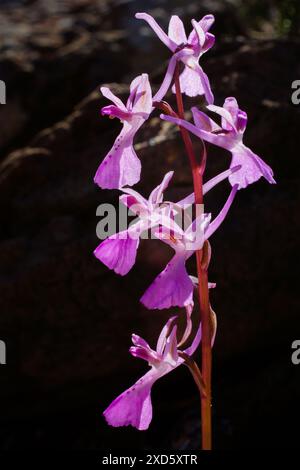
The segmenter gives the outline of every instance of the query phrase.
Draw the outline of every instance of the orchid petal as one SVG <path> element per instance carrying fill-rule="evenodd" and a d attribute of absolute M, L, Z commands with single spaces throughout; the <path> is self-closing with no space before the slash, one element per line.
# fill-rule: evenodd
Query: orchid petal
<path fill-rule="evenodd" d="M 152 419 L 151 389 L 156 380 L 161 376 L 161 373 L 154 369 L 152 369 L 140 379 L 131 387 L 116 398 L 104 412 L 103 414 L 108 424 L 115 427 L 130 425 L 140 430 L 144 430 L 148 428 Z"/>
<path fill-rule="evenodd" d="M 214 177 L 207 182 L 203 185 L 203 195 L 207 194 L 209 191 L 219 183 L 231 176 L 234 173 L 241 169 L 242 167 L 241 165 L 237 165 L 225 171 Z M 177 203 L 180 207 L 185 207 L 195 203 L 195 198 L 194 193 L 191 193 L 191 194 Z"/>
<path fill-rule="evenodd" d="M 161 358 L 159 357 L 155 351 L 151 350 L 151 348 L 150 347 L 146 348 L 139 346 L 131 346 L 129 350 L 130 353 L 133 357 L 141 359 L 147 361 L 150 365 L 157 366 L 161 362 Z"/>
<path fill-rule="evenodd" d="M 223 130 L 222 129 L 222 128 L 206 114 L 195 107 L 192 107 L 191 109 L 195 125 L 197 127 L 209 132 L 214 132 Z"/>
<path fill-rule="evenodd" d="M 117 138 L 112 148 L 99 166 L 93 181 L 103 189 L 120 189 L 126 185 L 131 186 L 137 183 L 140 179 L 141 167 L 141 163 L 137 156 L 133 147 L 133 138 L 136 131 L 137 131 L 141 124 L 136 126 L 135 128 L 129 127 L 129 125 L 125 123 L 121 132 Z"/>
<path fill-rule="evenodd" d="M 132 114 L 125 109 L 125 110 L 114 105 L 108 105 L 110 106 L 106 106 L 101 109 L 101 113 L 104 117 L 106 115 L 112 118 L 117 118 L 122 121 L 128 121 L 132 116 Z"/>
<path fill-rule="evenodd" d="M 151 349 L 149 345 L 143 338 L 138 335 L 134 334 L 132 334 L 131 340 L 132 338 L 132 343 L 136 346 L 142 347 L 144 348 Z"/>
<path fill-rule="evenodd" d="M 139 244 L 139 239 L 138 235 L 134 238 L 130 235 L 128 231 L 124 231 L 109 237 L 105 240 L 95 249 L 94 254 L 97 259 L 98 259 L 109 268 L 113 270 L 118 274 L 124 276 L 129 272 L 135 263 L 137 251 Z M 138 230 L 139 226 L 135 229 Z"/>
<path fill-rule="evenodd" d="M 147 22 L 148 24 L 156 34 L 161 41 L 174 53 L 177 48 L 177 44 L 168 37 L 168 36 L 162 29 L 158 24 L 153 17 L 145 13 L 136 13 L 135 17 L 138 19 L 141 19 Z"/>
<path fill-rule="evenodd" d="M 187 39 L 184 26 L 182 21 L 177 15 L 173 15 L 170 20 L 169 24 L 168 35 L 171 40 L 178 45 L 185 44 L 187 43 Z"/>
<path fill-rule="evenodd" d="M 124 111 L 127 111 L 127 109 L 121 100 L 115 95 L 114 95 L 108 87 L 101 87 L 100 89 L 103 96 L 114 103 L 117 107 Z"/>
<path fill-rule="evenodd" d="M 163 361 L 168 363 L 172 366 L 176 366 L 176 365 L 178 361 L 177 340 L 177 326 L 175 325 L 172 330 L 169 336 L 167 337 L 165 346 L 163 354 Z"/>
<path fill-rule="evenodd" d="M 273 172 L 270 166 L 267 165 L 259 156 L 252 152 L 249 148 L 244 145 L 241 145 L 232 151 L 232 158 L 231 165 L 241 164 L 241 169 L 237 172 L 228 177 L 231 184 L 232 185 L 238 184 L 239 188 L 244 188 L 250 184 L 252 184 L 263 176 L 270 184 L 275 184 L 276 182 L 273 177 Z"/>
<path fill-rule="evenodd" d="M 236 165 L 214 177 L 207 182 L 203 185 L 203 193 L 204 195 L 219 183 L 229 177 L 236 172 L 241 169 L 241 165 Z"/>
<path fill-rule="evenodd" d="M 193 285 L 187 273 L 185 265 L 185 257 L 182 255 L 175 255 L 167 265 L 163 272 L 160 273 L 141 298 L 141 302 L 149 309 L 162 309 L 169 308 L 173 306 L 183 307 L 191 303 L 193 294 Z"/>
<path fill-rule="evenodd" d="M 212 330 L 211 341 L 211 345 L 213 348 L 215 340 L 217 331 L 217 318 L 216 314 L 210 306 L 211 322 Z"/>
<path fill-rule="evenodd" d="M 197 23 L 206 34 L 206 38 L 208 33 L 207 32 L 210 28 L 214 22 L 214 16 L 212 15 L 206 15 L 198 22 Z M 195 45 L 197 44 L 198 40 L 198 36 L 195 30 L 196 29 L 193 29 L 188 38 L 188 44 Z"/>
<path fill-rule="evenodd" d="M 206 32 L 209 30 L 215 21 L 215 19 L 214 15 L 210 14 L 209 14 L 207 15 L 206 15 L 201 19 L 199 23 L 202 29 Z"/>
<path fill-rule="evenodd" d="M 205 42 L 202 48 L 201 52 L 204 53 L 206 52 L 214 46 L 215 42 L 215 35 L 214 35 L 210 33 L 206 33 L 205 38 Z"/>
<path fill-rule="evenodd" d="M 143 215 L 146 211 L 148 209 L 145 209 L 144 205 L 140 204 L 134 196 L 124 194 L 119 197 L 119 201 L 127 207 L 130 211 L 136 215 Z"/>
<path fill-rule="evenodd" d="M 214 112 L 222 117 L 222 127 L 224 130 L 228 130 L 237 132 L 237 127 L 236 129 L 235 121 L 230 111 L 226 109 L 225 108 L 210 104 L 210 105 L 207 106 L 207 109 L 213 112 Z M 228 126 L 229 123 L 229 128 Z"/>
<path fill-rule="evenodd" d="M 248 119 L 247 114 L 245 111 L 239 110 L 237 116 L 237 129 L 239 132 L 244 133 L 247 126 L 247 121 Z"/>
<path fill-rule="evenodd" d="M 203 44 L 204 45 L 206 37 L 205 38 L 205 33 L 200 25 L 197 21 L 193 19 L 191 22 L 194 29 L 198 37 L 199 44 L 201 47 L 202 48 Z"/>
<path fill-rule="evenodd" d="M 207 237 L 205 235 L 205 231 L 208 227 L 211 219 L 211 214 L 202 214 L 197 217 L 186 231 L 186 241 L 185 245 L 186 251 L 190 251 L 189 258 L 196 250 L 202 249 L 204 242 Z"/>
<path fill-rule="evenodd" d="M 204 95 L 204 91 L 201 80 L 197 72 L 193 69 L 188 66 L 185 66 L 183 71 L 180 75 L 180 86 L 182 93 L 183 93 L 190 97 L 195 97 L 199 95 Z M 173 93 L 176 92 L 174 84 L 172 88 Z"/>
<path fill-rule="evenodd" d="M 149 206 L 148 205 L 148 201 L 139 193 L 135 190 L 131 188 L 123 187 L 122 190 L 122 192 L 131 196 L 136 199 L 137 202 L 145 207 Z"/>
<path fill-rule="evenodd" d="M 177 252 L 182 252 L 184 249 L 184 237 L 185 235 L 183 230 L 181 229 L 178 231 L 175 223 L 173 219 L 169 219 L 169 227 L 168 224 L 168 218 L 164 219 L 164 224 L 159 223 L 159 228 L 154 231 L 155 237 L 171 247 Z"/>
<path fill-rule="evenodd" d="M 191 345 L 191 346 L 184 350 L 184 353 L 189 354 L 187 355 L 192 356 L 197 349 L 201 341 L 202 337 L 202 326 L 200 322 L 197 332 Z"/>
<path fill-rule="evenodd" d="M 152 204 L 158 204 L 162 202 L 163 200 L 163 193 L 167 188 L 174 174 L 174 171 L 169 171 L 171 172 L 166 173 L 162 181 L 151 193 L 149 198 L 149 202 Z"/>
<path fill-rule="evenodd" d="M 176 65 L 177 61 L 177 60 L 174 54 L 169 62 L 167 70 L 163 81 L 159 89 L 153 98 L 153 102 L 163 100 L 164 97 L 168 91 L 169 88 L 172 82 Z"/>
<path fill-rule="evenodd" d="M 134 96 L 132 96 L 132 113 L 145 113 L 145 117 L 148 117 L 151 112 L 152 108 L 152 92 L 148 76 L 147 74 L 142 74 L 136 82 L 136 87 Z"/>
<path fill-rule="evenodd" d="M 229 112 L 232 117 L 232 119 L 237 130 L 238 130 L 237 121 L 239 110 L 238 104 L 236 98 L 232 97 L 227 97 L 224 102 L 223 106 L 223 110 L 224 109 Z M 231 131 L 232 129 L 232 124 L 222 117 L 222 127 L 224 130 Z"/>
<path fill-rule="evenodd" d="M 169 334 L 172 324 L 177 318 L 177 316 L 172 316 L 174 317 L 169 318 L 167 322 L 162 329 L 157 342 L 156 348 L 156 352 L 160 355 L 162 355 L 166 342 L 167 337 Z"/>
<path fill-rule="evenodd" d="M 233 148 L 236 141 L 228 135 L 222 135 L 214 134 L 198 128 L 187 121 L 167 115 L 161 114 L 161 119 L 171 122 L 186 129 L 190 132 L 203 140 L 223 148 L 230 150 Z"/>
<path fill-rule="evenodd" d="M 192 331 L 192 322 L 191 317 L 193 310 L 194 303 L 193 305 L 193 303 L 189 305 L 188 304 L 185 308 L 186 312 L 186 327 L 182 337 L 178 346 L 179 347 L 185 343 L 188 339 Z M 190 276 L 190 277 L 193 283 L 193 281 L 192 276 Z"/>

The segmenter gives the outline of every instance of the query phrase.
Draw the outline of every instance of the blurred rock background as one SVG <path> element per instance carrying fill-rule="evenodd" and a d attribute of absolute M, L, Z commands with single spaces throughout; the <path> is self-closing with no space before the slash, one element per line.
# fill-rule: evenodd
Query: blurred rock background
<path fill-rule="evenodd" d="M 218 283 L 210 299 L 218 316 L 219 328 L 214 353 L 214 440 L 217 449 L 295 447 L 298 439 L 294 431 L 299 415 L 300 370 L 291 363 L 291 343 L 300 336 L 297 283 L 299 176 L 298 140 L 300 108 L 291 103 L 291 83 L 300 77 L 299 50 L 300 9 L 298 0 L 227 0 L 179 1 L 164 0 L 51 0 L 1 1 L 0 13 L 0 77 L 7 85 L 7 105 L 0 105 L 0 303 L 0 338 L 7 342 L 7 365 L 0 367 L 0 445 L 2 449 L 46 448 L 51 449 L 106 449 L 110 448 L 147 449 L 197 449 L 199 441 L 199 402 L 194 384 L 184 367 L 158 383 L 153 391 L 154 419 L 149 431 L 141 433 L 131 429 L 111 429 L 102 421 L 101 412 L 119 392 L 131 385 L 145 369 L 145 365 L 129 357 L 130 335 L 134 331 L 153 343 L 170 312 L 146 311 L 139 302 L 139 297 L 170 257 L 171 251 L 157 242 L 143 241 L 135 268 L 124 278 L 118 277 L 94 259 L 92 252 L 98 242 L 95 232 L 97 222 L 96 209 L 101 202 L 117 202 L 117 192 L 102 191 L 93 184 L 93 175 L 118 131 L 118 123 L 100 117 L 99 111 L 105 102 L 98 91 L 101 84 L 113 82 L 116 93 L 125 98 L 129 81 L 140 72 L 148 72 L 154 86 L 160 85 L 169 53 L 145 24 L 134 19 L 135 11 L 147 11 L 166 27 L 171 14 L 179 14 L 188 26 L 191 18 L 211 12 L 216 15 L 217 45 L 202 61 L 210 77 L 217 104 L 221 104 L 226 96 L 235 95 L 250 119 L 245 141 L 274 168 L 278 186 L 269 186 L 264 180 L 240 192 L 223 227 L 212 239 L 213 253 L 209 279 Z M 170 199 L 187 195 L 191 190 L 191 177 L 177 129 L 158 120 L 157 113 L 137 136 L 136 147 L 143 164 L 142 180 L 137 189 L 146 194 L 159 182 L 166 171 L 175 169 L 175 178 L 167 194 Z M 207 178 L 228 167 L 229 156 L 210 146 Z M 229 186 L 224 183 L 207 197 L 206 208 L 216 214 L 229 191 Z"/>

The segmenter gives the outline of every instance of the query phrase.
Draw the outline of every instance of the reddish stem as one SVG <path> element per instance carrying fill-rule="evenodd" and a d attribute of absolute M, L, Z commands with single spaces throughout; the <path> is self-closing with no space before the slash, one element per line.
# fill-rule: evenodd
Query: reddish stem
<path fill-rule="evenodd" d="M 201 344 L 202 350 L 202 375 L 205 385 L 205 396 L 201 396 L 201 416 L 202 438 L 202 450 L 211 450 L 212 446 L 211 404 L 211 374 L 212 364 L 210 308 L 207 269 L 202 267 L 201 261 L 203 252 L 199 249 L 196 253 L 198 281 L 198 289 L 202 330 L 202 340 Z M 197 161 L 189 133 L 185 128 L 180 128 L 181 133 L 190 163 L 192 172 L 196 209 L 196 217 L 203 204 L 203 185 L 202 176 L 204 171 L 206 160 L 206 150 L 203 142 L 203 153 L 200 165 Z M 177 63 L 174 76 L 178 114 L 181 119 L 184 119 L 184 109 L 179 77 L 179 63 Z"/>

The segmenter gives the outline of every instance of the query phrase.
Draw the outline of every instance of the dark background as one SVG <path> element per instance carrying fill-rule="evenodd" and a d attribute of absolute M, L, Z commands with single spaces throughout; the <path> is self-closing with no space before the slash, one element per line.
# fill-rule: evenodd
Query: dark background
<path fill-rule="evenodd" d="M 300 337 L 298 302 L 299 154 L 299 108 L 291 103 L 291 82 L 300 78 L 299 39 L 300 10 L 298 0 L 164 1 L 64 0 L 2 1 L 0 12 L 0 78 L 7 84 L 7 105 L 0 105 L 0 338 L 7 343 L 7 365 L 0 366 L 0 445 L 2 449 L 144 449 L 198 449 L 200 440 L 200 405 L 195 386 L 186 369 L 182 367 L 157 383 L 153 390 L 154 419 L 148 432 L 109 428 L 100 414 L 118 394 L 133 383 L 147 368 L 128 354 L 131 332 L 138 333 L 153 344 L 169 312 L 147 311 L 139 302 L 139 297 L 172 255 L 169 249 L 158 242 L 143 241 L 134 269 L 124 278 L 118 277 L 95 259 L 92 253 L 98 242 L 95 234 L 97 205 L 103 202 L 117 201 L 117 192 L 102 191 L 93 184 L 94 173 L 117 133 L 119 124 L 100 117 L 99 110 L 107 102 L 100 97 L 99 85 L 115 81 L 114 90 L 125 99 L 130 79 L 143 72 L 149 73 L 152 83 L 159 85 L 169 53 L 145 24 L 134 19 L 135 11 L 148 11 L 165 27 L 171 14 L 180 14 L 189 28 L 190 20 L 211 12 L 217 17 L 213 31 L 217 36 L 217 45 L 203 60 L 203 66 L 210 77 L 217 104 L 221 105 L 225 97 L 234 95 L 250 117 L 245 142 L 274 168 L 277 187 L 261 181 L 240 192 L 221 230 L 212 237 L 213 255 L 209 279 L 218 283 L 210 299 L 218 317 L 219 327 L 214 351 L 213 396 L 214 447 L 218 449 L 294 448 L 298 446 L 300 367 L 291 364 L 292 342 Z M 186 157 L 176 129 L 159 121 L 155 114 L 137 136 L 136 147 L 143 164 L 142 180 L 137 188 L 146 195 L 159 182 L 166 171 L 175 169 L 175 178 L 168 192 L 168 198 L 178 198 L 191 192 L 191 179 Z M 207 178 L 228 166 L 230 155 L 210 147 Z M 224 183 L 207 197 L 206 208 L 215 214 L 228 194 L 230 186 Z"/>

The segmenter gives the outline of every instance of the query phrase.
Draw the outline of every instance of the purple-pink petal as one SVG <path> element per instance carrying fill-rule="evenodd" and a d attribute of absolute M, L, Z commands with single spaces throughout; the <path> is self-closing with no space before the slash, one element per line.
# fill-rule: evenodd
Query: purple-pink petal
<path fill-rule="evenodd" d="M 212 92 L 209 80 L 207 74 L 203 71 L 202 67 L 198 64 L 196 64 L 195 68 L 200 78 L 202 86 L 206 100 L 209 105 L 213 103 L 214 101 L 214 96 Z"/>
<path fill-rule="evenodd" d="M 168 37 L 168 36 L 157 23 L 153 17 L 148 14 L 144 13 L 136 13 L 135 17 L 138 19 L 141 19 L 147 22 L 148 24 L 156 34 L 161 41 L 174 53 L 177 47 L 177 44 Z"/>
<path fill-rule="evenodd" d="M 169 25 L 168 31 L 168 35 L 171 40 L 178 45 L 185 44 L 187 43 L 187 39 L 184 26 L 182 21 L 177 15 L 173 15 L 170 20 Z"/>
<path fill-rule="evenodd" d="M 115 95 L 114 95 L 108 87 L 101 87 L 100 89 L 103 96 L 114 103 L 115 105 L 116 106 L 124 111 L 126 111 L 127 110 L 125 106 L 121 100 Z"/>
<path fill-rule="evenodd" d="M 149 202 L 152 204 L 157 204 L 162 202 L 163 200 L 163 193 L 167 188 L 173 176 L 174 172 L 175 171 L 171 171 L 167 173 L 166 173 L 162 181 L 151 193 L 149 198 Z"/>
<path fill-rule="evenodd" d="M 126 275 L 134 265 L 139 244 L 139 237 L 134 238 L 126 231 L 109 237 L 105 240 L 95 249 L 94 254 L 97 259 L 98 259 L 109 268 L 113 270 L 118 274 L 122 275 Z"/>
<path fill-rule="evenodd" d="M 200 25 L 205 32 L 207 32 L 211 27 L 215 21 L 215 19 L 214 15 L 210 14 L 206 15 L 199 21 L 199 23 Z"/>
<path fill-rule="evenodd" d="M 176 65 L 177 61 L 176 55 L 173 55 L 170 60 L 168 66 L 164 79 L 159 89 L 153 98 L 153 102 L 163 100 L 164 97 L 168 91 L 169 88 L 172 82 Z"/>
<path fill-rule="evenodd" d="M 145 348 L 140 346 L 133 346 L 131 347 L 130 347 L 129 351 L 133 357 L 141 359 L 146 361 L 150 364 L 152 365 L 157 364 L 160 362 L 161 358 L 153 351 L 149 348 Z"/>
<path fill-rule="evenodd" d="M 139 335 L 133 334 L 132 335 L 131 340 L 132 338 L 132 343 L 136 346 L 138 346 L 151 349 L 150 348 L 149 344 L 141 337 Z"/>
<path fill-rule="evenodd" d="M 224 107 L 222 107 L 214 105 L 210 105 L 206 107 L 208 110 L 213 112 L 221 116 L 222 118 L 222 128 L 227 131 L 237 131 L 236 126 L 236 119 L 229 110 Z"/>
<path fill-rule="evenodd" d="M 166 343 L 164 350 L 163 357 L 163 361 L 169 362 L 168 363 L 173 366 L 176 366 L 179 356 L 178 357 L 177 342 L 177 326 L 175 325 L 172 329 L 171 333 L 170 334 L 167 338 Z"/>
<path fill-rule="evenodd" d="M 237 116 L 237 125 L 236 123 L 237 130 L 241 133 L 243 133 L 245 131 L 247 124 L 247 119 L 248 121 L 247 114 L 245 111 L 239 110 Z"/>
<path fill-rule="evenodd" d="M 215 42 L 215 35 L 214 35 L 210 33 L 206 33 L 205 38 L 205 42 L 202 48 L 202 53 L 206 52 L 214 46 Z"/>
<path fill-rule="evenodd" d="M 251 151 L 247 146 L 241 145 L 232 151 L 232 157 L 231 166 L 241 165 L 241 169 L 230 176 L 229 180 L 232 185 L 238 184 L 239 188 L 244 188 L 251 184 L 255 182 L 263 176 L 271 185 L 276 183 L 273 176 L 273 172 L 270 166 L 269 166 L 258 156 Z"/>
<path fill-rule="evenodd" d="M 186 270 L 185 263 L 185 257 L 179 254 L 176 254 L 161 273 L 157 277 L 143 295 L 141 301 L 148 309 L 165 309 L 176 306 L 181 307 L 185 306 L 191 303 L 193 294 L 193 285 Z"/>
<path fill-rule="evenodd" d="M 121 120 L 126 120 L 130 119 L 131 115 L 125 108 L 125 110 L 114 105 L 109 105 L 107 106 L 106 106 L 101 109 L 101 113 L 104 117 L 106 115 L 108 116 L 117 118 Z"/>
<path fill-rule="evenodd" d="M 151 112 L 152 108 L 152 92 L 147 73 L 142 75 L 138 77 L 134 80 L 135 84 L 133 88 L 131 97 L 132 103 L 132 113 L 138 113 L 141 115 L 145 114 L 145 118 L 147 118 Z"/>
<path fill-rule="evenodd" d="M 211 189 L 224 180 L 228 178 L 234 173 L 241 169 L 241 165 L 237 165 L 219 174 L 208 181 L 203 185 L 203 195 L 207 194 Z M 186 197 L 178 202 L 176 204 L 182 207 L 194 204 L 195 200 L 195 198 L 194 193 L 192 193 Z"/>
<path fill-rule="evenodd" d="M 234 145 L 235 141 L 229 134 L 227 135 L 214 134 L 214 133 L 206 131 L 195 126 L 187 121 L 163 114 L 160 114 L 161 119 L 171 122 L 186 129 L 193 134 L 202 139 L 208 142 L 226 149 L 231 150 Z"/>
<path fill-rule="evenodd" d="M 205 233 L 205 238 L 208 239 L 219 227 L 222 223 L 226 217 L 232 204 L 238 189 L 238 185 L 234 185 L 232 188 L 231 192 L 226 202 L 223 207 L 219 213 L 215 218 L 209 225 Z"/>
<path fill-rule="evenodd" d="M 193 19 L 192 21 L 192 25 L 198 37 L 198 42 L 201 48 L 201 50 L 204 44 L 206 39 L 205 32 L 197 21 Z"/>
<path fill-rule="evenodd" d="M 199 128 L 209 132 L 222 131 L 221 127 L 206 114 L 197 108 L 196 107 L 192 107 L 191 109 L 195 125 Z"/>
<path fill-rule="evenodd" d="M 115 427 L 130 425 L 140 430 L 147 430 L 152 419 L 151 387 L 161 374 L 152 369 L 140 379 L 131 387 L 116 398 L 104 412 L 103 414 L 108 424 Z"/>
<path fill-rule="evenodd" d="M 157 342 L 156 349 L 157 353 L 160 355 L 162 354 L 165 346 L 168 335 L 169 335 L 170 329 L 173 323 L 177 318 L 177 316 L 173 316 L 169 318 L 167 322 L 162 329 Z"/>
<path fill-rule="evenodd" d="M 238 111 L 239 111 L 238 103 L 235 97 L 227 97 L 224 102 L 223 107 L 223 108 L 231 114 L 234 124 L 236 124 L 237 120 Z M 225 127 L 221 126 L 225 129 Z M 230 129 L 231 128 L 227 129 L 230 130 Z"/>

